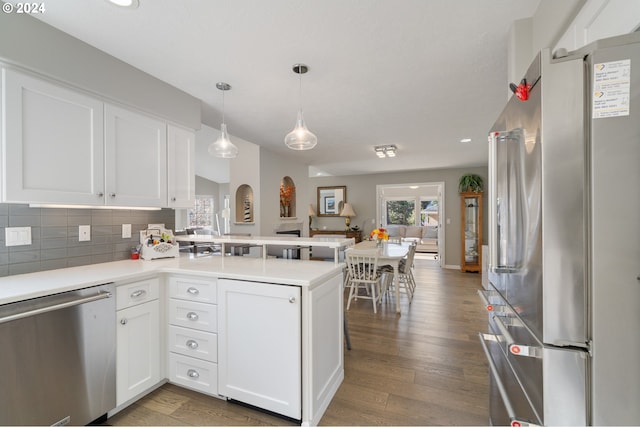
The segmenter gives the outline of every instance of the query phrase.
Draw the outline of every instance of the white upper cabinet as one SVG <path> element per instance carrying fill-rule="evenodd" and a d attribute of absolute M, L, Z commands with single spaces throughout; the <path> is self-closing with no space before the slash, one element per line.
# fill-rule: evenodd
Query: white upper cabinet
<path fill-rule="evenodd" d="M 105 103 L 106 190 L 105 195 L 107 205 L 121 206 L 166 207 L 167 195 L 166 164 L 167 153 L 166 123 L 135 112 Z"/>
<path fill-rule="evenodd" d="M 194 206 L 195 198 L 195 169 L 194 165 L 195 153 L 195 134 L 191 131 L 173 126 L 169 125 L 167 131 L 167 150 L 168 154 L 167 159 L 168 195 L 168 207 L 173 208 L 189 208 Z"/>
<path fill-rule="evenodd" d="M 195 141 L 193 132 L 170 125 L 168 136 L 166 122 L 126 108 L 109 104 L 84 92 L 9 68 L 2 68 L 2 78 L 0 110 L 0 184 L 0 201 L 12 203 L 32 203 L 136 207 L 192 207 L 195 197 L 195 184 L 194 159 Z"/>
<path fill-rule="evenodd" d="M 104 180 L 104 148 L 103 103 L 91 97 L 11 69 L 2 69 L 3 110 L 2 119 L 2 152 L 3 184 L 2 201 L 32 203 L 103 204 Z"/>

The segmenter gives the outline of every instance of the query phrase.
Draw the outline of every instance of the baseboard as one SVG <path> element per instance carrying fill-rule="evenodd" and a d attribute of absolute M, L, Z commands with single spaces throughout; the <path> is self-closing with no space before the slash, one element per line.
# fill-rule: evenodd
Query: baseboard
<path fill-rule="evenodd" d="M 452 269 L 459 270 L 461 269 L 460 265 L 445 265 L 444 268 L 447 269 Z"/>

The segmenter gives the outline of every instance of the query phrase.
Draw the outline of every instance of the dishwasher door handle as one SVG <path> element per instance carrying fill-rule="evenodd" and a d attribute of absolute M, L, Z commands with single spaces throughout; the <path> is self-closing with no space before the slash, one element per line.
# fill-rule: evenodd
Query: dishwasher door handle
<path fill-rule="evenodd" d="M 0 324 L 20 319 L 66 308 L 87 303 L 112 297 L 112 293 L 100 291 L 96 295 L 85 297 L 81 297 L 73 300 L 38 308 L 32 310 L 28 310 L 10 315 L 0 317 Z"/>

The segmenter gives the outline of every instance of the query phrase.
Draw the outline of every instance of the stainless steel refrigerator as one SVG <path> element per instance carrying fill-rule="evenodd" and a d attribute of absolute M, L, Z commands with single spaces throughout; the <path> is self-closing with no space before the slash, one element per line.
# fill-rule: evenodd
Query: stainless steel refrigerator
<path fill-rule="evenodd" d="M 488 211 L 489 215 L 489 290 L 480 293 L 489 314 L 488 330 L 479 334 L 490 366 L 490 423 L 496 425 L 640 425 L 640 33 L 602 40 L 557 59 L 546 49 L 537 56 L 517 90 L 523 100 L 513 95 L 490 132 Z"/>

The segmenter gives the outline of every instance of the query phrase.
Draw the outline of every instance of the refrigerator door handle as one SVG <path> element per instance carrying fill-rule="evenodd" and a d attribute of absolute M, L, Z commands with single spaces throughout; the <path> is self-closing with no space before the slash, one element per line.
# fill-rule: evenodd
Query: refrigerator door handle
<path fill-rule="evenodd" d="M 497 227 L 497 141 L 497 137 L 501 134 L 498 132 L 492 132 L 488 138 L 489 144 L 489 155 L 488 170 L 489 192 L 488 197 L 489 201 L 488 206 L 488 251 L 489 257 L 487 262 L 489 271 L 494 271 L 498 264 L 497 259 L 498 244 Z"/>
<path fill-rule="evenodd" d="M 509 312 L 505 304 L 494 304 L 489 301 L 489 298 L 499 296 L 498 291 L 488 290 L 478 290 L 477 292 L 479 296 L 483 303 L 483 304 L 487 311 L 492 312 Z"/>
<path fill-rule="evenodd" d="M 512 427 L 527 427 L 525 426 L 537 427 L 537 424 L 533 424 L 527 421 L 518 419 L 506 389 L 498 372 L 498 369 L 490 353 L 486 343 L 486 339 L 495 340 L 495 335 L 479 333 L 479 339 L 489 365 L 490 373 L 495 382 L 507 412 Z"/>
<path fill-rule="evenodd" d="M 529 357 L 542 358 L 542 348 L 533 346 L 524 345 L 516 343 L 514 339 L 508 330 L 505 321 L 509 323 L 510 326 L 523 326 L 519 320 L 512 318 L 507 318 L 494 315 L 493 319 L 501 334 L 507 343 L 508 348 L 510 353 L 517 356 L 525 356 Z"/>

